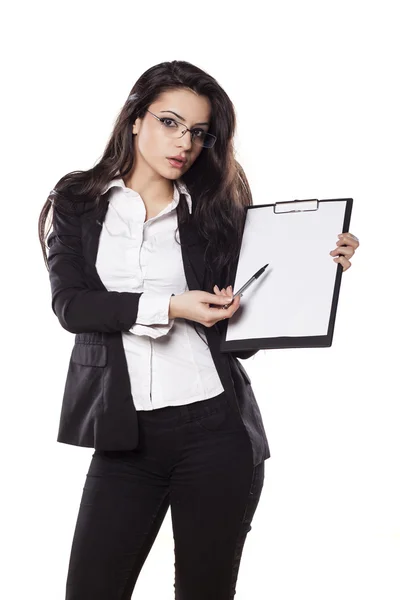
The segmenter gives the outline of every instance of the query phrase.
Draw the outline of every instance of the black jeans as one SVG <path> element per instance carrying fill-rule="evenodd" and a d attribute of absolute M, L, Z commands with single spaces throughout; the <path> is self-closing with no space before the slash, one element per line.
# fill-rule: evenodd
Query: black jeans
<path fill-rule="evenodd" d="M 139 446 L 133 451 L 97 451 L 93 453 L 82 495 L 71 551 L 66 587 L 66 600 L 126 600 L 130 598 L 141 569 L 170 505 L 174 541 L 175 563 L 175 600 L 227 600 L 234 597 L 239 565 L 245 540 L 262 491 L 264 480 L 264 461 L 253 467 L 250 440 L 237 412 L 230 406 L 225 392 L 215 397 L 181 406 L 166 407 L 152 411 L 138 411 L 139 429 Z M 149 589 L 149 598 L 154 596 Z"/>

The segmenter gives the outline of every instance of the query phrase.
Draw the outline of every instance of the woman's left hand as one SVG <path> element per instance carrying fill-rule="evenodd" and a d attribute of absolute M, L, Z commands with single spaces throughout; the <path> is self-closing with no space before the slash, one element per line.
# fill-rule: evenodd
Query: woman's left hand
<path fill-rule="evenodd" d="M 346 232 L 338 235 L 339 239 L 336 243 L 337 247 L 329 253 L 333 256 L 338 255 L 342 255 L 334 257 L 334 261 L 341 264 L 343 268 L 343 271 L 345 271 L 351 267 L 351 263 L 349 259 L 355 254 L 355 250 L 360 246 L 358 238 L 349 232 Z"/>

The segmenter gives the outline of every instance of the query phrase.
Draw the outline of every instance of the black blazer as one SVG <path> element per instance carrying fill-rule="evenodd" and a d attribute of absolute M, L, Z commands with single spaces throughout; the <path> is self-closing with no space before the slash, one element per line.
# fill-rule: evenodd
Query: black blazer
<path fill-rule="evenodd" d="M 129 330 L 136 321 L 140 293 L 108 291 L 100 279 L 95 266 L 101 228 L 108 206 L 109 192 L 103 195 L 99 209 L 95 209 L 94 201 L 74 203 L 74 213 L 53 203 L 53 228 L 47 240 L 50 284 L 52 296 L 52 308 L 63 328 L 76 334 L 69 363 L 63 396 L 57 441 L 64 443 L 104 450 L 132 450 L 138 445 L 138 426 L 122 339 L 121 332 Z M 223 386 L 249 435 L 255 465 L 271 456 L 259 408 L 247 373 L 236 357 L 247 358 L 254 355 L 256 351 L 231 352 L 227 353 L 220 352 L 221 333 L 227 320 L 210 327 L 203 327 L 214 362 Z M 206 289 L 205 280 L 204 245 L 190 219 L 187 223 L 182 223 L 177 210 L 184 270 L 189 290 Z M 182 194 L 179 202 L 186 202 Z"/>

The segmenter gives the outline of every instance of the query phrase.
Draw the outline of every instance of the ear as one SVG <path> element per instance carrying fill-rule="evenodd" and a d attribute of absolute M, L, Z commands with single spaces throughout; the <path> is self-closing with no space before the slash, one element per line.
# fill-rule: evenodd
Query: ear
<path fill-rule="evenodd" d="M 137 118 L 133 124 L 132 127 L 132 132 L 134 135 L 138 133 L 140 128 L 141 119 L 139 118 Z"/>

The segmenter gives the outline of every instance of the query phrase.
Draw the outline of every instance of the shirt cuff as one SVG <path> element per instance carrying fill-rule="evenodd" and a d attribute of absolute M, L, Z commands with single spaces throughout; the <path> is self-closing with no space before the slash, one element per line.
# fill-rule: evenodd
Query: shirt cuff
<path fill-rule="evenodd" d="M 171 294 L 164 294 L 149 292 L 143 292 L 140 297 L 139 302 L 137 316 L 135 324 L 128 330 L 132 333 L 138 335 L 146 335 L 154 339 L 167 334 L 174 324 L 174 320 L 168 317 Z"/>
<path fill-rule="evenodd" d="M 151 325 L 155 324 L 160 325 L 166 325 L 169 321 L 169 317 L 168 317 L 171 294 L 163 294 L 151 292 L 142 292 L 139 302 L 136 323 L 143 325 Z"/>
<path fill-rule="evenodd" d="M 130 333 L 141 336 L 147 336 L 155 339 L 162 336 L 167 334 L 170 330 L 174 324 L 174 320 L 170 320 L 168 325 L 156 325 L 146 326 L 138 324 L 134 324 L 129 330 Z"/>

